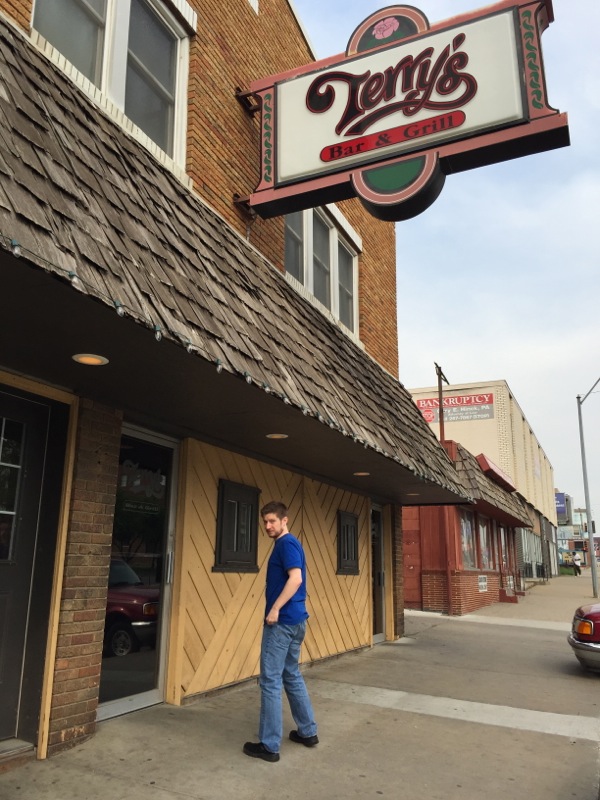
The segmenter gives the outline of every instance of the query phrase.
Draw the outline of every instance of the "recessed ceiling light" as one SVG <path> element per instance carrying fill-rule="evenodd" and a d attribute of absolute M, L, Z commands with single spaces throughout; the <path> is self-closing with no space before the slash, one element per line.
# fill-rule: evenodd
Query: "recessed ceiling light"
<path fill-rule="evenodd" d="M 418 492 L 410 492 L 409 494 L 408 492 L 406 496 L 420 496 L 420 493 Z"/>
<path fill-rule="evenodd" d="M 353 473 L 354 476 L 369 476 L 370 474 L 369 472 L 363 471 L 358 471 Z"/>
<path fill-rule="evenodd" d="M 105 357 L 100 355 L 88 353 L 80 353 L 72 356 L 73 360 L 80 364 L 94 366 L 106 365 L 110 361 Z"/>
<path fill-rule="evenodd" d="M 287 439 L 289 435 L 282 433 L 272 433 L 266 435 L 266 438 L 273 439 Z"/>

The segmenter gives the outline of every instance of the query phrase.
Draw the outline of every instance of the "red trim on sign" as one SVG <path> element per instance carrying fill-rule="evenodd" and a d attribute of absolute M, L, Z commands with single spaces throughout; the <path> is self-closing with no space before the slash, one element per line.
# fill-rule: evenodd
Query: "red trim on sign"
<path fill-rule="evenodd" d="M 428 136 L 444 131 L 460 127 L 466 120 L 466 115 L 461 111 L 456 111 L 449 113 L 403 125 L 373 134 L 344 141 L 330 145 L 322 149 L 320 156 L 321 160 L 327 163 L 336 162 L 349 157 L 382 149 L 386 147 L 399 144 Z"/>
<path fill-rule="evenodd" d="M 352 182 L 358 195 L 368 201 L 376 204 L 393 205 L 404 201 L 413 196 L 426 186 L 433 176 L 438 164 L 438 152 L 428 152 L 424 157 L 425 164 L 418 178 L 409 186 L 395 193 L 383 195 L 374 191 L 366 183 L 361 170 L 352 174 Z M 419 153 L 417 157 L 413 155 L 393 160 L 377 166 L 384 166 L 393 165 L 405 160 L 410 160 L 416 157 L 422 158 L 423 154 Z"/>

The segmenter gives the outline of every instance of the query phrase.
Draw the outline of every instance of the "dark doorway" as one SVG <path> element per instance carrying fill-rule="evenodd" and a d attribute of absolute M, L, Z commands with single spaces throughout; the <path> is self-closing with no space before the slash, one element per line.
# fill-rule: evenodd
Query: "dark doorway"
<path fill-rule="evenodd" d="M 38 729 L 45 648 L 47 640 L 49 610 L 63 473 L 68 407 L 8 388 L 0 390 L 0 710 L 0 739 L 18 738 L 34 742 Z"/>

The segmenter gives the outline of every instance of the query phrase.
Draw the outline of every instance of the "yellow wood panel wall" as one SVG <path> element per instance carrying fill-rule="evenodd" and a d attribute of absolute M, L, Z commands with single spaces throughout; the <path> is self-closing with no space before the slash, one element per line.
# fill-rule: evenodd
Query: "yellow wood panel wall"
<path fill-rule="evenodd" d="M 259 533 L 258 552 L 259 573 L 213 573 L 217 520 L 218 481 L 224 479 L 260 488 L 262 505 L 272 499 L 284 501 L 289 509 L 289 529 L 302 541 L 307 557 L 308 609 L 310 616 L 302 661 L 312 661 L 371 644 L 372 633 L 369 502 L 367 498 L 316 482 L 288 471 L 193 440 L 188 440 L 184 449 L 178 542 L 179 558 L 176 619 L 178 631 L 173 637 L 169 661 L 177 683 L 169 688 L 169 697 L 176 702 L 192 695 L 237 682 L 258 674 L 263 614 L 266 564 L 272 545 L 261 526 Z M 359 576 L 337 576 L 337 510 L 351 511 L 359 516 Z"/>

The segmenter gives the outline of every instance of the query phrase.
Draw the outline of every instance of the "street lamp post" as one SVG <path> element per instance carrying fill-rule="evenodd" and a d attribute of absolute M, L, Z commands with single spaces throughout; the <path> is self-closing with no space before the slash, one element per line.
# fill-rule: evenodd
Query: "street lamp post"
<path fill-rule="evenodd" d="M 594 389 L 600 382 L 600 377 L 588 392 L 582 399 L 580 395 L 577 396 L 578 415 L 582 465 L 584 489 L 587 523 L 588 537 L 590 543 L 592 579 L 593 593 L 594 597 L 598 599 L 598 574 L 592 519 L 587 473 L 581 406 Z"/>

